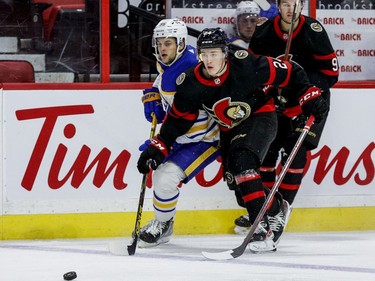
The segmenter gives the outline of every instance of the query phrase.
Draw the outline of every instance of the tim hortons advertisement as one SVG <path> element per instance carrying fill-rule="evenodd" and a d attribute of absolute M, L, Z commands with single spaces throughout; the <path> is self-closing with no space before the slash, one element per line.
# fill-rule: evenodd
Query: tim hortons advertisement
<path fill-rule="evenodd" d="M 2 211 L 6 214 L 84 212 L 98 212 L 135 211 L 139 195 L 141 176 L 135 167 L 140 153 L 138 148 L 148 137 L 150 125 L 143 116 L 143 107 L 140 99 L 142 91 L 99 90 L 95 91 L 81 90 L 4 90 L 2 96 L 2 141 L 3 145 L 2 156 Z M 296 207 L 324 206 L 375 206 L 374 174 L 375 168 L 374 153 L 375 147 L 373 125 L 375 114 L 372 106 L 375 102 L 375 89 L 333 89 L 332 106 L 329 118 L 320 146 L 311 153 L 303 184 L 296 202 Z M 213 163 L 188 184 L 181 186 L 179 210 L 238 208 L 233 194 L 222 181 L 220 160 Z M 152 189 L 147 188 L 145 210 L 152 209 Z M 357 106 L 359 100 L 366 101 Z M 152 180 L 147 185 L 152 187 Z"/>

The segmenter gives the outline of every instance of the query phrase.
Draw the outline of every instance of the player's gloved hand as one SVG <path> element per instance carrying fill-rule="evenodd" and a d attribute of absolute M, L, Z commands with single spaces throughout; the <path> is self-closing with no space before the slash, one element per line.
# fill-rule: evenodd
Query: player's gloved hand
<path fill-rule="evenodd" d="M 144 142 L 144 143 L 139 146 L 139 151 L 143 151 L 146 150 L 148 146 L 149 146 L 151 141 L 148 139 Z"/>
<path fill-rule="evenodd" d="M 278 15 L 279 13 L 279 11 L 277 7 L 273 2 L 268 10 L 265 10 L 261 9 L 260 12 L 259 16 L 262 17 L 268 18 L 266 19 L 272 18 Z"/>
<path fill-rule="evenodd" d="M 143 174 L 147 174 L 150 170 L 150 165 L 153 170 L 156 170 L 158 166 L 162 163 L 169 152 L 169 150 L 165 144 L 160 138 L 158 135 L 151 140 L 150 144 L 141 154 L 137 164 L 138 171 Z"/>
<path fill-rule="evenodd" d="M 321 92 L 319 88 L 315 87 L 311 87 L 299 98 L 299 102 L 302 108 L 303 113 L 308 116 L 312 114 L 315 118 L 315 123 L 319 123 L 327 114 L 329 109 L 327 103 L 323 97 L 321 96 Z"/>
<path fill-rule="evenodd" d="M 144 105 L 144 110 L 145 118 L 150 122 L 152 122 L 152 113 L 155 113 L 155 115 L 157 119 L 157 123 L 161 123 L 163 120 L 166 114 L 163 108 L 160 95 L 157 88 L 153 87 L 149 89 L 145 89 L 143 92 L 142 101 Z"/>
<path fill-rule="evenodd" d="M 294 132 L 301 132 L 305 125 L 308 119 L 309 118 L 304 115 L 305 114 L 301 114 L 295 117 L 291 120 L 292 128 Z"/>

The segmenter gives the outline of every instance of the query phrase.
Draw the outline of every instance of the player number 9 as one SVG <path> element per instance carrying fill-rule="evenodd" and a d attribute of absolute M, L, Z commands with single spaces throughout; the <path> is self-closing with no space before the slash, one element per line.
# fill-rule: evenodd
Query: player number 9
<path fill-rule="evenodd" d="M 333 65 L 332 69 L 333 71 L 337 71 L 338 69 L 338 62 L 337 58 L 333 58 L 332 61 L 332 67 Z"/>

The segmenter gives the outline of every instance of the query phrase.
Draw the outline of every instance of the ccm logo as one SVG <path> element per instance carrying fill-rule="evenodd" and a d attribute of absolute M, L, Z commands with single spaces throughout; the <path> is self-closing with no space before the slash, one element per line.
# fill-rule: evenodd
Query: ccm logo
<path fill-rule="evenodd" d="M 311 99 L 313 99 L 319 96 L 320 96 L 320 91 L 318 90 L 310 92 L 309 92 L 304 95 L 299 101 L 299 102 L 301 106 L 305 103 Z"/>
<path fill-rule="evenodd" d="M 156 140 L 153 139 L 152 141 L 152 145 L 159 149 L 161 151 L 165 150 L 165 148 L 161 143 Z"/>

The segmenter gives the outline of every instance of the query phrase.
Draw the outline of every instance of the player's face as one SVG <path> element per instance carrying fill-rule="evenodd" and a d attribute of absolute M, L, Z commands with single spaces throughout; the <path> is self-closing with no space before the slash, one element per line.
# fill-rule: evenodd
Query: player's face
<path fill-rule="evenodd" d="M 164 64 L 169 64 L 173 62 L 176 57 L 177 53 L 177 42 L 176 38 L 157 38 L 156 41 L 157 48 L 161 59 Z"/>
<path fill-rule="evenodd" d="M 258 19 L 258 17 L 257 15 L 249 14 L 243 14 L 239 16 L 237 20 L 237 26 L 239 34 L 245 39 L 250 40 L 255 30 Z"/>
<path fill-rule="evenodd" d="M 200 55 L 200 59 L 203 61 L 205 68 L 210 76 L 214 77 L 219 76 L 222 74 L 225 63 L 226 58 L 224 53 L 221 48 L 211 48 L 207 49 L 202 49 Z"/>
<path fill-rule="evenodd" d="M 282 20 L 287 23 L 291 25 L 293 13 L 295 2 L 295 0 L 281 0 L 279 3 L 279 8 Z M 296 16 L 296 19 L 298 19 L 302 9 L 302 5 L 299 5 Z"/>

